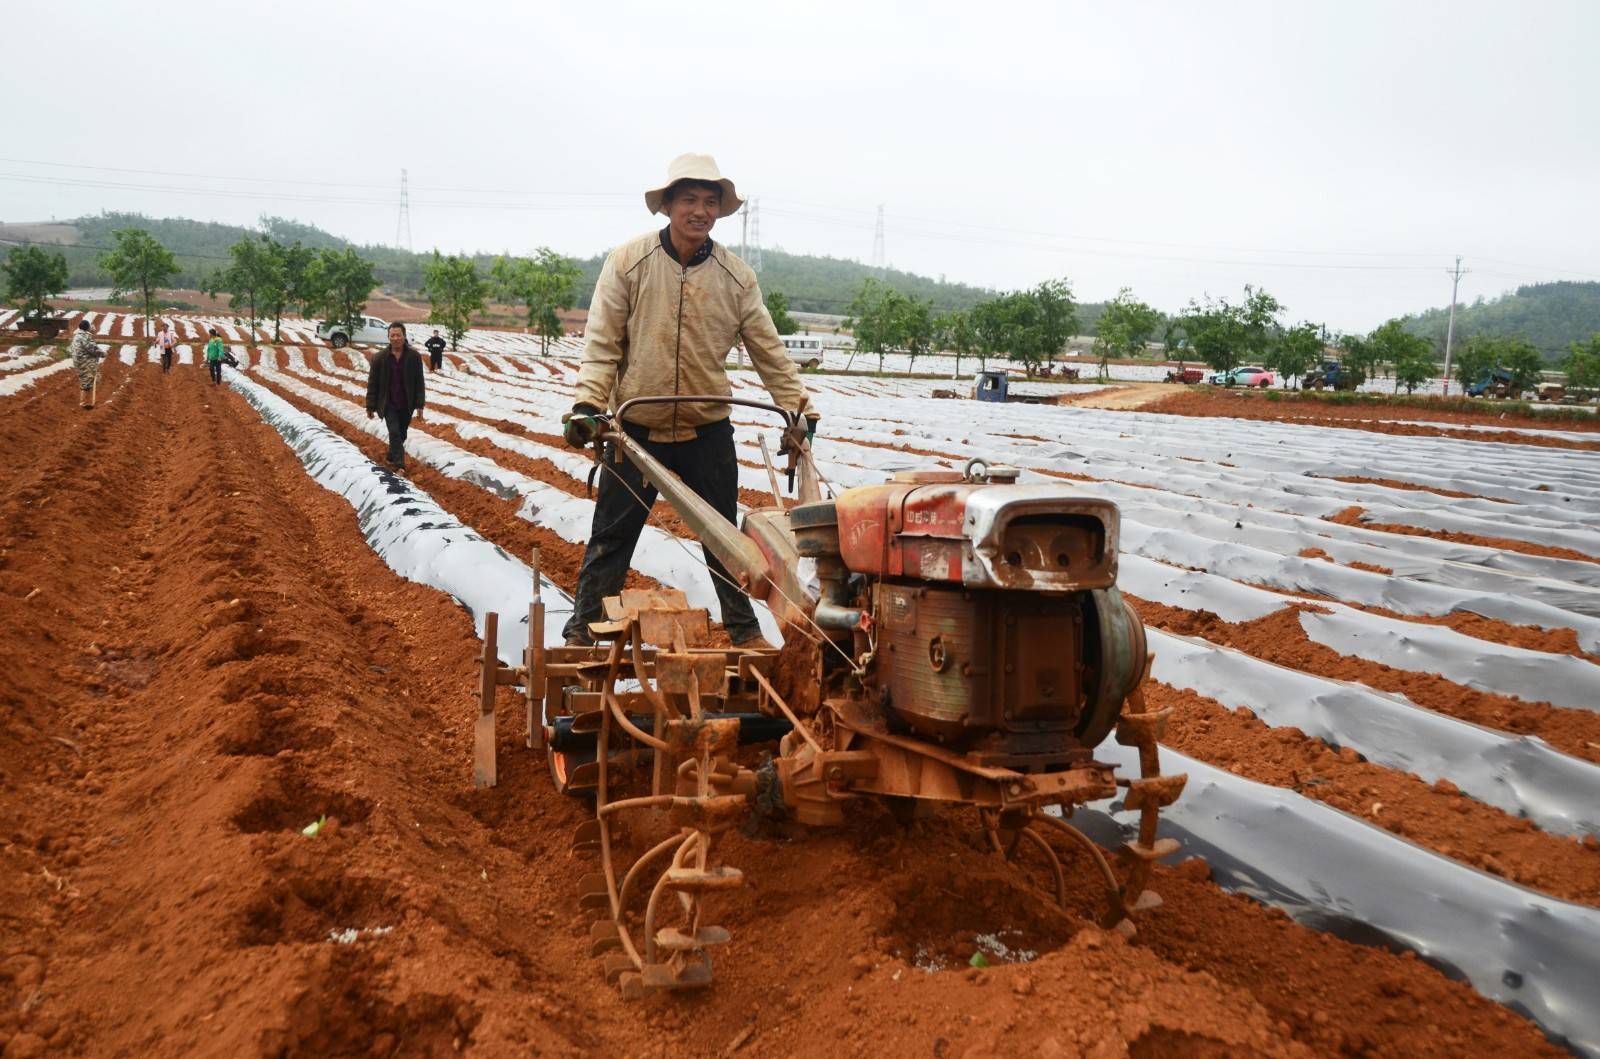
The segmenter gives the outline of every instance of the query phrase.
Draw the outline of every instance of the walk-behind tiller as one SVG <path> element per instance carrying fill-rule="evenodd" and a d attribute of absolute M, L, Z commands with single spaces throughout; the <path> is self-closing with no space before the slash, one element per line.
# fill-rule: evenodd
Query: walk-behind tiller
<path fill-rule="evenodd" d="M 784 415 L 790 482 L 799 473 L 798 503 L 785 509 L 772 472 L 775 507 L 747 512 L 740 532 L 619 428 L 601 431 L 607 460 L 630 459 L 752 597 L 765 601 L 784 628 L 783 652 L 708 647 L 709 617 L 675 590 L 627 591 L 605 601 L 607 619 L 590 627 L 598 646 L 544 648 L 543 606 L 533 603 L 525 665 L 505 668 L 496 659 L 491 620 L 482 673 L 491 772 L 493 690 L 502 683 L 526 687 L 530 746 L 545 749 L 557 788 L 594 799 L 595 817 L 578 828 L 574 848 L 598 854 L 599 870 L 581 877 L 579 903 L 599 914 L 591 929 L 592 948 L 626 996 L 711 983 L 710 949 L 729 940 L 728 931 L 705 922 L 706 896 L 742 885 L 739 869 L 719 862 L 718 837 L 754 813 L 781 815 L 811 826 L 837 825 L 851 799 L 879 798 L 906 820 L 940 803 L 974 806 L 991 847 L 1006 858 L 1040 857 L 1064 906 L 1068 887 L 1050 833 L 1075 842 L 1103 876 L 1108 902 L 1104 923 L 1132 934 L 1129 914 L 1161 903 L 1146 887 L 1153 861 L 1178 849 L 1156 835 L 1159 810 L 1180 796 L 1184 775 L 1160 776 L 1156 744 L 1170 711 L 1146 712 L 1140 688 L 1148 667 L 1143 626 L 1117 591 L 1118 511 L 1114 503 L 1052 484 L 1017 484 L 1017 470 L 971 462 L 964 472 L 902 472 L 886 483 L 845 489 L 823 500 L 804 427 L 794 414 L 744 398 L 640 398 L 621 407 L 673 401 L 744 405 Z M 1126 868 L 1120 879 L 1096 844 L 1067 821 L 1076 805 L 1114 796 L 1121 786 L 1125 808 L 1141 812 L 1138 838 L 1117 851 Z M 1140 752 L 1141 778 L 1121 780 L 1093 751 L 1111 733 Z M 776 753 L 755 769 L 737 763 L 739 746 L 776 741 Z"/>

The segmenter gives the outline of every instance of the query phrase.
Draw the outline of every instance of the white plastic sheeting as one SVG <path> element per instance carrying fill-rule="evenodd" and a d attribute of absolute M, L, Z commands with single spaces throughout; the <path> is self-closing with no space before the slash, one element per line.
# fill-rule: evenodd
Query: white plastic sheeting
<path fill-rule="evenodd" d="M 1282 908 L 1301 923 L 1360 941 L 1410 949 L 1448 973 L 1466 978 L 1480 993 L 1528 1016 L 1551 1037 L 1583 1057 L 1600 1057 L 1600 910 L 1549 898 L 1424 849 L 1330 807 L 1287 790 L 1254 783 L 1164 748 L 1159 752 L 1162 772 L 1189 774 L 1184 795 L 1162 813 L 1162 833 L 1183 843 L 1183 854 L 1205 857 L 1218 884 Z M 1118 813 L 1114 819 L 1090 810 L 1073 819 L 1105 845 L 1135 836 L 1137 814 Z M 1136 750 L 1107 743 L 1097 753 L 1132 776 L 1139 772 Z"/>
<path fill-rule="evenodd" d="M 27 353 L 27 347 L 15 347 L 0 355 L 0 373 L 11 373 L 35 368 L 50 362 L 51 358 L 46 353 Z"/>
<path fill-rule="evenodd" d="M 1391 610 L 1403 614 L 1443 616 L 1462 610 L 1515 624 L 1574 629 L 1584 650 L 1600 651 L 1600 620 L 1531 600 L 1497 593 L 1480 593 L 1440 585 L 1428 584 L 1322 561 L 1207 538 L 1178 530 L 1152 529 L 1131 518 L 1123 521 L 1121 541 L 1124 550 L 1173 565 L 1201 569 L 1236 581 L 1251 582 L 1290 591 L 1316 593 L 1347 602 Z M 1083 491 L 1098 492 L 1091 485 Z"/>
<path fill-rule="evenodd" d="M 586 542 L 593 518 L 593 502 L 502 467 L 492 461 L 431 436 L 414 426 L 407 434 L 406 452 L 446 475 L 473 483 L 506 499 L 520 499 L 519 516 L 577 544 Z M 711 576 L 703 561 L 699 547 L 679 540 L 657 528 L 646 525 L 635 553 L 633 568 L 667 586 L 683 590 L 691 606 L 707 608 L 712 614 L 720 613 Z M 369 419 L 351 404 L 281 373 L 268 373 L 277 385 L 374 437 L 388 438 L 382 421 Z M 768 608 L 758 603 L 754 608 L 764 636 L 772 643 L 781 643 L 781 634 Z M 292 362 L 298 350 L 285 350 Z"/>
<path fill-rule="evenodd" d="M 1353 609 L 1326 600 L 1300 599 L 1252 587 L 1214 574 L 1187 570 L 1124 553 L 1119 562 L 1119 586 L 1127 593 L 1149 601 L 1194 612 L 1209 611 L 1230 622 L 1248 622 L 1299 604 L 1325 613 L 1302 612 L 1301 623 L 1310 639 L 1346 656 L 1363 658 L 1401 670 L 1439 674 L 1447 679 L 1488 692 L 1584 710 L 1600 709 L 1600 666 L 1572 656 L 1519 648 L 1459 633 L 1446 627 L 1402 621 Z"/>
<path fill-rule="evenodd" d="M 1438 673 L 1458 683 L 1484 691 L 1580 710 L 1600 711 L 1600 667 L 1577 657 L 1512 647 L 1468 636 L 1447 628 L 1416 624 L 1356 611 L 1337 609 L 1328 614 L 1302 610 L 1299 621 L 1311 639 L 1347 656 L 1365 658 L 1412 671 Z"/>
<path fill-rule="evenodd" d="M 1537 738 L 1509 736 L 1421 708 L 1405 698 L 1350 682 L 1321 677 L 1282 667 L 1199 639 L 1148 629 L 1153 679 L 1174 687 L 1191 689 L 1231 707 L 1247 706 L 1268 726 L 1296 728 L 1331 745 L 1351 747 L 1378 764 L 1416 775 L 1429 783 L 1445 777 L 1470 796 L 1518 816 L 1527 817 L 1555 834 L 1600 834 L 1600 767 L 1559 753 Z"/>
<path fill-rule="evenodd" d="M 408 579 L 447 592 L 468 610 L 481 637 L 485 613 L 499 612 L 498 655 L 507 664 L 520 665 L 528 636 L 527 616 L 533 585 L 530 568 L 455 519 L 404 478 L 379 468 L 348 441 L 251 380 L 231 371 L 224 377 L 286 441 L 316 482 L 347 500 L 356 511 L 361 531 L 378 556 L 392 569 Z M 546 646 L 561 644 L 561 629 L 571 612 L 571 600 L 550 582 L 541 578 L 541 595 L 546 605 Z"/>
<path fill-rule="evenodd" d="M 72 367 L 71 358 L 65 358 L 48 365 L 12 374 L 0 379 L 0 396 L 9 396 L 29 387 L 44 378 Z"/>

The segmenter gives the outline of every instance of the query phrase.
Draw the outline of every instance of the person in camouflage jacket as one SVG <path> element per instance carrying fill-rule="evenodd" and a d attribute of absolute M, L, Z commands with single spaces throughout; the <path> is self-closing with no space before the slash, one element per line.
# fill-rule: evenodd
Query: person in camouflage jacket
<path fill-rule="evenodd" d="M 90 409 L 94 407 L 94 393 L 100 368 L 101 350 L 92 337 L 89 321 L 80 319 L 77 330 L 68 348 L 79 383 L 81 408 Z"/>

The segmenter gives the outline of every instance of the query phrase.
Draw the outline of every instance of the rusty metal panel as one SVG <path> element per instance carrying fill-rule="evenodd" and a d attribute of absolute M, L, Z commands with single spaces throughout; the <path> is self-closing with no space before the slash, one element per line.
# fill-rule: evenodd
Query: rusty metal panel
<path fill-rule="evenodd" d="M 947 742 L 965 733 L 970 714 L 985 715 L 988 687 L 984 676 L 989 670 L 989 640 L 980 627 L 974 595 L 954 588 L 886 584 L 881 588 L 881 641 L 889 708 L 914 729 Z"/>
<path fill-rule="evenodd" d="M 992 749 L 1000 753 L 1036 754 L 1045 750 L 1025 737 L 1069 733 L 1078 723 L 1086 698 L 1082 646 L 1085 596 L 1011 591 L 971 591 L 953 587 L 889 583 L 881 586 L 879 599 L 880 649 L 888 709 L 916 731 L 951 745 L 993 733 L 1018 737 Z"/>
<path fill-rule="evenodd" d="M 691 688 L 691 675 L 698 676 L 700 695 L 720 697 L 727 694 L 728 681 L 725 655 L 721 653 L 705 654 L 659 652 L 655 658 L 655 668 L 659 689 L 667 693 L 688 694 Z"/>
<path fill-rule="evenodd" d="M 706 643 L 709 639 L 709 622 L 708 613 L 705 609 L 659 610 L 642 610 L 638 612 L 640 637 L 645 643 L 663 646 L 673 646 L 676 631 L 681 630 L 686 646 L 694 646 Z"/>

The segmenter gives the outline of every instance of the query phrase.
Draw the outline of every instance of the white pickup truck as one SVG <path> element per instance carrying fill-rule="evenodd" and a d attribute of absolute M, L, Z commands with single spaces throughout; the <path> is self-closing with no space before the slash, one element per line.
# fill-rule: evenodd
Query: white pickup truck
<path fill-rule="evenodd" d="M 387 344 L 389 323 L 379 318 L 364 316 L 359 319 L 358 327 L 350 328 L 341 323 L 336 325 L 325 322 L 319 325 L 316 331 L 317 335 L 327 341 L 335 348 L 342 348 L 350 343 Z"/>

